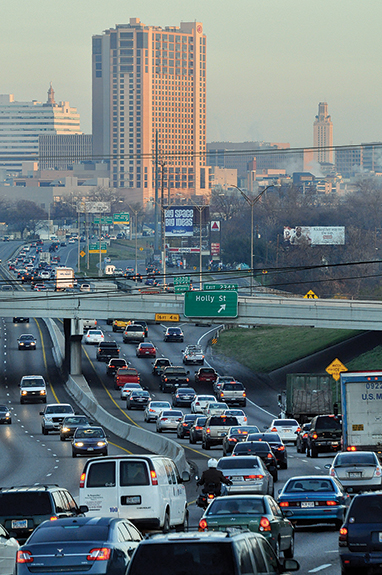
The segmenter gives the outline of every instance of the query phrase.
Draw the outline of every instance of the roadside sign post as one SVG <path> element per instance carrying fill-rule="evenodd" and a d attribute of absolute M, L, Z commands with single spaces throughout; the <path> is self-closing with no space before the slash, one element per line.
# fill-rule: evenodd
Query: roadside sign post
<path fill-rule="evenodd" d="M 175 276 L 174 279 L 174 293 L 181 293 L 186 292 L 190 290 L 191 280 L 190 276 Z"/>
<path fill-rule="evenodd" d="M 237 317 L 238 313 L 238 296 L 236 291 L 188 291 L 185 293 L 184 304 L 184 315 L 187 317 L 209 317 L 220 318 Z"/>
<path fill-rule="evenodd" d="M 227 284 L 219 283 L 205 283 L 203 287 L 204 290 L 212 290 L 214 291 L 219 290 L 217 291 L 226 290 L 230 290 L 237 291 L 239 286 L 237 285 L 239 284 L 231 284 L 225 283 Z"/>

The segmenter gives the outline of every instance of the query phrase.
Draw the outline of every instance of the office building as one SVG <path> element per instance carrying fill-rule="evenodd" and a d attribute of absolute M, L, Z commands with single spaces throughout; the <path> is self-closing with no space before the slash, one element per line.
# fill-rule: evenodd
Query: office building
<path fill-rule="evenodd" d="M 314 154 L 314 158 L 316 162 L 333 164 L 333 126 L 330 115 L 328 115 L 328 106 L 326 102 L 320 102 L 318 108 L 318 115 L 317 115 L 313 125 L 313 145 L 315 149 Z"/>
<path fill-rule="evenodd" d="M 92 158 L 92 135 L 88 134 L 45 134 L 39 136 L 39 166 L 41 170 L 49 169 L 62 170 L 70 169 L 74 164 L 82 161 L 89 162 Z"/>
<path fill-rule="evenodd" d="M 39 153 L 39 135 L 66 135 L 81 134 L 80 127 L 80 116 L 76 108 L 71 108 L 68 102 L 55 103 L 53 85 L 49 86 L 47 103 L 42 103 L 34 100 L 30 102 L 16 102 L 13 94 L 0 95 L 0 169 L 16 174 L 22 172 L 22 161 L 37 161 Z"/>
<path fill-rule="evenodd" d="M 165 28 L 144 25 L 138 18 L 131 18 L 129 24 L 117 26 L 93 37 L 92 52 L 93 155 L 95 159 L 110 160 L 111 185 L 120 188 L 128 188 L 131 194 L 139 190 L 143 204 L 154 199 L 156 185 L 160 190 L 162 183 L 162 170 L 156 169 L 156 157 L 163 167 L 163 183 L 166 195 L 203 195 L 209 192 L 209 172 L 206 166 L 206 37 L 200 22 L 181 23 L 180 27 L 170 26 Z"/>

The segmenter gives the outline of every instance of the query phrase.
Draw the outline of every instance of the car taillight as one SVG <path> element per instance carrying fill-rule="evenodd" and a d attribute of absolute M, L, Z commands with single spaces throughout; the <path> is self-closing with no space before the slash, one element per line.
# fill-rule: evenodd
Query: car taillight
<path fill-rule="evenodd" d="M 351 451 L 353 452 L 357 450 L 358 449 L 354 446 L 348 446 L 347 449 L 347 451 Z"/>
<path fill-rule="evenodd" d="M 82 473 L 80 477 L 80 488 L 84 488 L 85 485 L 86 473 Z"/>
<path fill-rule="evenodd" d="M 189 425 L 185 422 L 183 422 L 183 426 L 186 427 Z"/>
<path fill-rule="evenodd" d="M 262 517 L 260 521 L 260 526 L 259 530 L 263 532 L 266 531 L 271 531 L 271 526 L 269 521 L 267 517 Z"/>
<path fill-rule="evenodd" d="M 280 446 L 276 449 L 279 451 L 284 451 L 285 450 L 285 446 L 283 445 L 284 446 Z"/>
<path fill-rule="evenodd" d="M 245 397 L 246 397 L 246 392 L 243 392 L 242 396 Z"/>
<path fill-rule="evenodd" d="M 377 466 L 379 467 L 376 467 L 374 474 L 376 476 L 380 477 L 382 472 L 382 471 L 381 467 Z"/>
<path fill-rule="evenodd" d="M 302 430 L 301 429 L 299 426 L 296 430 L 296 433 L 298 433 Z"/>
<path fill-rule="evenodd" d="M 269 459 L 273 459 L 273 454 L 269 453 L 267 455 L 268 460 Z"/>
<path fill-rule="evenodd" d="M 27 563 L 32 563 L 34 560 L 30 551 L 26 550 L 24 551 L 17 551 L 16 562 L 20 564 Z"/>
<path fill-rule="evenodd" d="M 49 520 L 51 521 L 54 521 L 58 519 L 58 517 L 57 516 L 53 516 L 52 517 L 51 516 Z"/>
<path fill-rule="evenodd" d="M 229 440 L 227 441 L 233 442 L 237 442 L 237 438 L 232 437 L 227 439 Z"/>
<path fill-rule="evenodd" d="M 210 428 L 206 428 L 206 433 L 210 434 Z"/>
<path fill-rule="evenodd" d="M 329 474 L 330 476 L 335 477 L 336 475 L 335 470 L 332 468 L 331 467 Z"/>
<path fill-rule="evenodd" d="M 186 379 L 187 383 L 189 382 L 189 378 Z"/>
<path fill-rule="evenodd" d="M 161 421 L 165 421 L 169 418 L 166 417 L 163 417 L 162 416 Z"/>
<path fill-rule="evenodd" d="M 326 500 L 326 505 L 329 506 L 335 506 L 339 504 L 337 502 L 332 500 L 328 500 L 327 502 Z"/>
<path fill-rule="evenodd" d="M 208 493 L 210 494 L 207 494 L 207 499 L 214 499 L 215 497 L 216 496 L 212 493 Z"/>
<path fill-rule="evenodd" d="M 271 430 L 271 432 L 277 432 L 277 428 L 275 427 L 274 426 Z"/>
<path fill-rule="evenodd" d="M 91 550 L 87 556 L 87 560 L 90 561 L 102 561 L 109 560 L 111 555 L 111 549 L 109 548 L 104 547 L 102 548 L 95 548 Z"/>
<path fill-rule="evenodd" d="M 347 543 L 348 531 L 349 530 L 345 527 L 341 527 L 339 531 L 339 539 L 340 545 L 344 543 Z"/>
<path fill-rule="evenodd" d="M 281 501 L 283 502 L 279 502 L 279 505 L 281 508 L 285 508 L 289 506 L 289 502 L 285 501 Z"/>
<path fill-rule="evenodd" d="M 318 437 L 317 433 L 313 433 L 312 436 L 313 439 L 317 439 Z"/>
<path fill-rule="evenodd" d="M 151 470 L 150 473 L 151 481 L 152 485 L 158 485 L 158 481 L 156 472 L 154 471 L 156 470 Z"/>
<path fill-rule="evenodd" d="M 201 430 L 204 428 L 201 426 L 195 426 L 195 430 Z"/>
<path fill-rule="evenodd" d="M 200 532 L 202 532 L 208 529 L 208 525 L 206 520 L 205 519 L 201 519 L 199 523 L 198 530 Z"/>
<path fill-rule="evenodd" d="M 244 476 L 244 480 L 251 479 L 263 479 L 264 477 L 264 475 L 260 474 L 252 474 L 254 475 L 250 475 Z"/>

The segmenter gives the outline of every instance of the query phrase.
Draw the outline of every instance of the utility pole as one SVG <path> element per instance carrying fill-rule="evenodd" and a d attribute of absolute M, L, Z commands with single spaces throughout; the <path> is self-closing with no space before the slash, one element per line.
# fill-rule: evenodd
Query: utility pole
<path fill-rule="evenodd" d="M 156 130 L 155 149 L 155 196 L 154 201 L 155 199 L 154 214 L 155 231 L 154 240 L 154 251 L 158 250 L 158 244 L 159 246 L 158 237 L 158 167 L 159 163 L 158 158 L 158 130 Z"/>

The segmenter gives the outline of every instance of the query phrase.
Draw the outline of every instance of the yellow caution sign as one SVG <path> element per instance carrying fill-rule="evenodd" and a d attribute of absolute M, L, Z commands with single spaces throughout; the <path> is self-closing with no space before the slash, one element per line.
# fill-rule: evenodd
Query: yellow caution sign
<path fill-rule="evenodd" d="M 85 253 L 83 250 L 80 252 L 80 256 L 83 257 L 86 255 L 86 251 Z"/>
<path fill-rule="evenodd" d="M 337 382 L 340 378 L 340 373 L 342 372 L 349 371 L 346 367 L 339 359 L 335 359 L 326 369 L 326 372 L 330 374 Z"/>
<path fill-rule="evenodd" d="M 180 318 L 179 314 L 170 314 L 160 313 L 156 313 L 155 316 L 155 321 L 160 322 L 179 322 Z"/>
<path fill-rule="evenodd" d="M 318 299 L 318 296 L 311 290 L 310 290 L 305 294 L 304 298 L 311 299 Z"/>

